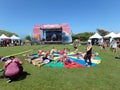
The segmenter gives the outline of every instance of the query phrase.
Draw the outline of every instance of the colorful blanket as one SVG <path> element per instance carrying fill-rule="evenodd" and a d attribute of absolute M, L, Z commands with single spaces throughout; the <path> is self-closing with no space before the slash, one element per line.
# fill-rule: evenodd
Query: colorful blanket
<path fill-rule="evenodd" d="M 61 62 L 56 62 L 59 58 L 60 60 L 60 56 L 62 55 L 58 54 L 55 54 L 53 55 L 54 59 L 48 63 L 43 65 L 43 66 L 50 67 L 65 68 L 82 68 L 86 67 L 85 65 L 85 61 L 82 56 L 82 59 L 78 59 L 76 54 L 73 52 L 71 52 L 66 56 L 69 57 L 72 62 L 73 63 L 67 62 L 69 63 Z M 91 60 L 92 62 L 91 68 L 92 67 L 96 66 L 101 63 L 101 59 L 98 55 L 93 57 L 92 58 Z M 37 60 L 36 55 L 37 54 L 33 54 L 32 58 L 36 57 L 35 58 L 35 59 L 32 60 L 33 64 L 36 65 L 40 66 L 41 59 L 40 61 L 39 58 L 40 60 L 40 56 Z M 31 59 L 31 56 L 30 57 Z"/>

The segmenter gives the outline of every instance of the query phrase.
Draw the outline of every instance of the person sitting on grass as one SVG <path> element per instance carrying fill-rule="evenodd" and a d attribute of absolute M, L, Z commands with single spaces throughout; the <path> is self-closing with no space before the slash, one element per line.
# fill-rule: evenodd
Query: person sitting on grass
<path fill-rule="evenodd" d="M 84 60 L 85 53 L 80 52 L 76 52 L 76 55 L 77 59 Z"/>
<path fill-rule="evenodd" d="M 23 67 L 21 65 L 23 64 L 21 60 L 17 58 L 16 58 L 13 56 L 8 57 L 11 58 L 5 62 L 4 67 L 4 73 L 3 74 L 6 79 L 7 77 L 7 81 L 8 83 L 14 80 L 17 80 L 23 71 Z"/>
<path fill-rule="evenodd" d="M 58 52 L 61 54 L 59 59 L 55 62 L 54 63 L 60 62 L 63 63 L 68 64 L 69 63 L 73 64 L 73 62 L 74 61 L 70 60 L 71 59 L 67 56 L 70 51 L 68 48 L 64 48 L 64 49 Z"/>
<path fill-rule="evenodd" d="M 63 63 L 64 59 L 64 58 L 68 53 L 68 49 L 64 48 L 63 50 L 58 50 L 59 55 L 60 53 L 60 57 L 57 61 L 56 59 L 56 62 L 53 63 L 55 63 L 59 62 Z"/>
<path fill-rule="evenodd" d="M 58 62 L 59 62 L 63 63 L 64 59 L 64 56 L 61 55 L 59 59 L 55 61 L 54 60 L 54 64 Z"/>
<path fill-rule="evenodd" d="M 50 57 L 54 57 L 54 54 L 58 54 L 58 50 L 53 47 L 50 51 Z"/>

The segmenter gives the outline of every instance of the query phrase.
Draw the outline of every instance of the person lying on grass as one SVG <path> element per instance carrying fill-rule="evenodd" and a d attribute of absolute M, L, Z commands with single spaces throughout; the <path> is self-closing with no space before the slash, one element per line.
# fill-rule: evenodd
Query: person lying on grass
<path fill-rule="evenodd" d="M 76 52 L 76 56 L 78 60 L 79 59 L 84 60 L 85 53 L 80 52 Z"/>
<path fill-rule="evenodd" d="M 67 63 L 74 64 L 72 60 L 68 57 L 68 55 L 70 51 L 70 49 L 66 48 L 62 49 L 64 50 L 59 50 L 60 58 L 55 62 L 54 63 L 60 62 L 64 64 L 69 64 Z"/>
<path fill-rule="evenodd" d="M 76 64 L 72 61 L 74 60 L 72 60 L 68 57 L 66 57 L 68 56 L 64 57 L 64 64 L 66 64 L 66 65 L 70 63 L 71 64 Z"/>
<path fill-rule="evenodd" d="M 38 66 L 41 66 L 50 62 L 54 59 L 49 56 L 50 52 L 46 52 L 46 54 L 45 52 L 43 56 L 41 56 L 42 61 L 39 63 L 38 62 Z"/>
<path fill-rule="evenodd" d="M 33 60 L 39 58 L 44 55 L 45 51 L 42 50 L 38 50 L 38 53 L 33 54 L 29 54 L 25 56 L 25 60 L 26 60 L 30 63 L 32 63 Z"/>
<path fill-rule="evenodd" d="M 55 63 L 59 62 L 63 63 L 64 59 L 68 54 L 70 51 L 68 48 L 64 48 L 63 50 L 58 50 L 58 53 L 61 55 L 59 56 L 60 58 L 53 63 Z"/>
<path fill-rule="evenodd" d="M 50 54 L 53 54 L 58 52 L 57 48 L 56 50 L 55 47 L 54 47 L 50 50 Z"/>
<path fill-rule="evenodd" d="M 5 57 L 1 56 L 0 59 L 0 61 L 6 61 L 10 58 L 9 57 Z"/>

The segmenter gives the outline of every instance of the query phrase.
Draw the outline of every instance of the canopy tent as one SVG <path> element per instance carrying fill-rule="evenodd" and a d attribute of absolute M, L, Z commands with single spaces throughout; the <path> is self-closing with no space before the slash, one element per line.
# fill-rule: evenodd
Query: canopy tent
<path fill-rule="evenodd" d="M 11 44 L 15 46 L 18 45 L 20 45 L 21 42 L 20 39 L 21 41 L 20 37 L 18 37 L 14 35 L 13 34 L 10 38 L 11 40 Z"/>
<path fill-rule="evenodd" d="M 10 39 L 10 37 L 8 37 L 4 34 L 3 33 L 0 37 L 0 39 Z"/>
<path fill-rule="evenodd" d="M 103 42 L 103 40 L 102 36 L 97 33 L 96 33 L 90 37 L 89 38 L 88 42 L 91 42 L 92 45 L 98 45 Z"/>
<path fill-rule="evenodd" d="M 18 37 L 14 35 L 13 34 L 10 38 L 10 39 L 15 40 L 20 40 L 20 37 Z"/>
<path fill-rule="evenodd" d="M 113 32 L 110 33 L 104 36 L 104 38 L 120 38 L 120 36 L 117 34 Z"/>
<path fill-rule="evenodd" d="M 0 37 L 0 44 L 1 46 L 14 45 L 20 45 L 21 43 L 21 39 L 18 37 L 14 35 L 13 35 L 10 37 L 8 37 L 4 34 L 3 33 Z"/>
<path fill-rule="evenodd" d="M 102 39 L 102 36 L 97 33 L 96 33 L 90 37 L 88 38 L 91 39 L 95 39 L 93 38 Z"/>
<path fill-rule="evenodd" d="M 112 36 L 112 38 L 120 38 L 120 35 L 116 34 L 117 35 Z"/>
<path fill-rule="evenodd" d="M 120 33 L 116 34 L 120 37 Z"/>

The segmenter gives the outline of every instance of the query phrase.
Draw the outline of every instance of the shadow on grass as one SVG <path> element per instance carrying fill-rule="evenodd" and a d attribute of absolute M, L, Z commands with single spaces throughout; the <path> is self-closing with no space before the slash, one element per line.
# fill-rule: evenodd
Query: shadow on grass
<path fill-rule="evenodd" d="M 12 80 L 13 82 L 20 81 L 26 79 L 27 75 L 31 75 L 31 74 L 25 71 L 24 71 L 20 74 L 18 75 L 20 76 L 18 76 Z"/>
<path fill-rule="evenodd" d="M 31 75 L 31 74 L 25 71 L 23 71 L 23 72 L 16 77 L 17 78 L 11 79 L 13 80 L 9 82 L 9 83 L 13 81 L 16 81 L 14 82 L 23 80 L 28 76 L 26 75 Z M 4 79 L 5 77 L 2 75 L 0 75 L 0 79 Z M 6 77 L 6 79 L 7 79 L 7 78 Z"/>
<path fill-rule="evenodd" d="M 23 71 L 20 75 L 18 79 L 17 79 L 13 81 L 17 81 L 24 80 L 28 75 L 32 75 L 31 74 L 25 71 Z"/>

